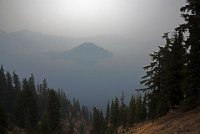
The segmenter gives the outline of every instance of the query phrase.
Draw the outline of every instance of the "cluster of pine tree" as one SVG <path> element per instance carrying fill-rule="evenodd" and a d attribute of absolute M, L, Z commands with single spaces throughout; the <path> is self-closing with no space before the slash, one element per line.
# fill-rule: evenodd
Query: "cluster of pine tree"
<path fill-rule="evenodd" d="M 200 0 L 186 0 L 187 4 L 180 9 L 182 13 L 185 23 L 177 27 L 172 34 L 166 33 L 164 34 L 163 38 L 165 41 L 165 45 L 159 46 L 158 51 L 154 51 L 151 55 L 150 53 L 151 60 L 150 64 L 144 67 L 146 71 L 146 75 L 142 77 L 141 84 L 144 84 L 145 88 L 137 90 L 139 91 L 143 91 L 142 96 L 132 97 L 130 102 L 128 106 L 125 105 L 123 101 L 123 96 L 120 105 L 118 97 L 112 101 L 111 106 L 108 104 L 106 113 L 106 117 L 104 118 L 101 110 L 94 108 L 93 115 L 93 134 L 113 134 L 119 126 L 129 126 L 135 123 L 142 122 L 146 120 L 151 120 L 162 116 L 174 109 L 184 110 L 183 111 L 192 109 L 196 107 L 200 106 Z"/>
<path fill-rule="evenodd" d="M 144 79 L 140 82 L 146 86 L 146 88 L 142 90 L 147 93 L 147 104 L 149 113 L 148 118 L 152 119 L 161 116 L 165 114 L 170 110 L 180 108 L 184 110 L 188 110 L 196 107 L 200 105 L 200 0 L 187 0 L 187 5 L 181 8 L 182 15 L 185 20 L 185 24 L 183 24 L 176 28 L 174 32 L 170 38 L 167 32 L 163 37 L 166 42 L 164 46 L 159 46 L 159 50 L 150 55 L 152 60 L 150 64 L 143 69 L 147 70 L 146 75 L 141 79 Z"/>
<path fill-rule="evenodd" d="M 92 133 L 95 134 L 111 134 L 116 133 L 118 127 L 122 126 L 124 128 L 130 126 L 135 123 L 139 123 L 145 121 L 147 117 L 146 99 L 146 95 L 145 94 L 142 98 L 141 94 L 136 95 L 138 96 L 132 96 L 131 101 L 130 99 L 129 105 L 126 105 L 124 102 L 124 94 L 120 99 L 116 97 L 113 99 L 111 105 L 108 101 L 105 117 L 104 119 L 103 112 L 95 107 L 93 110 L 93 128 Z"/>
<path fill-rule="evenodd" d="M 24 78 L 21 83 L 18 75 L 14 71 L 12 76 L 9 71 L 5 72 L 3 66 L 1 66 L 0 71 L 0 134 L 9 133 L 24 133 L 33 134 L 37 133 L 46 134 L 59 134 L 66 133 L 68 134 L 79 133 L 83 134 L 87 131 L 86 127 L 90 125 L 90 114 L 88 108 L 85 106 L 80 107 L 79 101 L 74 98 L 72 103 L 66 96 L 64 91 L 59 89 L 60 90 L 49 89 L 45 78 L 42 83 L 36 86 L 35 79 L 33 74 L 28 78 Z M 77 122 L 81 122 L 83 124 L 78 124 Z"/>

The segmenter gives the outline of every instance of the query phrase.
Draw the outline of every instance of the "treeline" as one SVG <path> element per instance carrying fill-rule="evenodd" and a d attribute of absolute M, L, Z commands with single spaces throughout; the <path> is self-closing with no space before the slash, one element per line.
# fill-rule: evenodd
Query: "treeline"
<path fill-rule="evenodd" d="M 170 33 L 166 33 L 162 36 L 165 41 L 165 44 L 158 47 L 158 51 L 154 51 L 151 55 L 150 53 L 151 60 L 150 64 L 144 67 L 144 70 L 146 70 L 146 75 L 142 77 L 141 83 L 146 87 L 142 89 L 137 90 L 142 93 L 143 97 L 140 95 L 132 98 L 128 106 L 127 106 L 122 103 L 119 106 L 119 99 L 116 98 L 114 102 L 113 100 L 110 109 L 108 104 L 108 106 L 105 118 L 103 116 L 101 110 L 94 108 L 93 113 L 93 130 L 95 134 L 111 134 L 116 133 L 116 129 L 120 126 L 128 126 L 142 121 L 155 119 L 164 115 L 171 111 L 175 110 L 179 110 L 184 111 L 190 110 L 200 106 L 200 0 L 187 0 L 187 4 L 180 9 L 182 13 L 185 23 L 177 27 L 174 32 Z M 102 127 L 98 128 L 97 124 Z M 101 131 L 97 130 L 101 128 Z"/>
<path fill-rule="evenodd" d="M 141 90 L 147 94 L 147 105 L 149 113 L 149 119 L 153 119 L 161 116 L 165 114 L 169 111 L 175 109 L 180 109 L 184 111 L 192 109 L 200 105 L 200 0 L 187 0 L 187 5 L 181 8 L 182 15 L 185 20 L 185 23 L 177 27 L 170 37 L 167 32 L 163 37 L 165 40 L 165 46 L 159 46 L 159 51 L 154 51 L 151 55 L 151 61 L 149 65 L 143 68 L 146 70 L 146 75 L 142 79 L 141 83 L 147 87 Z"/>
<path fill-rule="evenodd" d="M 132 126 L 134 123 L 138 123 L 143 122 L 147 119 L 148 116 L 146 104 L 146 95 L 143 95 L 139 94 L 136 96 L 132 96 L 130 101 L 128 105 L 127 106 L 124 102 L 124 98 L 123 94 L 121 98 L 114 97 L 116 98 L 112 100 L 111 105 L 108 101 L 106 112 L 104 117 L 103 114 L 103 112 L 99 109 L 95 107 L 94 106 L 93 113 L 93 129 L 92 133 L 95 134 L 112 134 L 117 133 L 117 128 L 121 126 L 122 127 L 124 128 Z"/>
<path fill-rule="evenodd" d="M 11 73 L 7 71 L 5 73 L 3 66 L 1 66 L 0 71 L 0 134 L 9 133 L 19 134 L 21 133 L 36 134 L 34 133 L 49 134 L 60 134 L 65 133 L 69 134 L 78 133 L 85 134 L 88 130 L 88 126 L 90 126 L 91 118 L 90 112 L 86 106 L 81 106 L 78 100 L 74 98 L 72 102 L 66 97 L 65 91 L 59 89 L 57 90 L 49 88 L 45 78 L 42 83 L 38 85 L 35 84 L 35 79 L 33 74 L 28 78 L 24 78 L 21 82 L 18 76 L 15 72 Z"/>

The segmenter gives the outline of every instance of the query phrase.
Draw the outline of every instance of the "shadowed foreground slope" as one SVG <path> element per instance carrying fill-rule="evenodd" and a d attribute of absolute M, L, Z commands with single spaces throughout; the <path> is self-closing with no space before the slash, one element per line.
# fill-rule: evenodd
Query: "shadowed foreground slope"
<path fill-rule="evenodd" d="M 118 132 L 120 134 L 161 134 L 200 134 L 200 107 L 196 109 L 185 113 L 182 113 L 178 112 L 169 114 L 158 119 L 154 121 L 149 121 L 144 123 L 138 124 L 126 130 L 119 129 Z"/>

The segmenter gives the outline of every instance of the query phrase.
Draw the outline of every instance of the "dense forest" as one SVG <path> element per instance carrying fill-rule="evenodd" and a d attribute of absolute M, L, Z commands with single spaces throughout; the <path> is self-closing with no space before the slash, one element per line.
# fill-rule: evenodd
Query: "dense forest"
<path fill-rule="evenodd" d="M 185 23 L 180 25 L 172 32 L 166 33 L 162 36 L 166 44 L 158 46 L 158 51 L 154 51 L 150 56 L 152 61 L 148 65 L 144 67 L 146 74 L 142 78 L 141 83 L 145 87 L 142 89 L 137 89 L 138 95 L 132 97 L 128 105 L 123 104 L 123 94 L 120 99 L 116 98 L 112 100 L 111 105 L 108 103 L 105 119 L 102 114 L 102 111 L 96 108 L 93 109 L 93 134 L 110 134 L 117 133 L 117 128 L 122 127 L 127 128 L 135 123 L 139 123 L 148 120 L 154 120 L 175 110 L 179 110 L 184 112 L 195 108 L 200 106 L 200 38 L 200 0 L 187 0 L 187 4 L 180 9 L 182 13 Z"/>
<path fill-rule="evenodd" d="M 79 100 L 75 99 L 71 102 L 66 96 L 65 92 L 60 89 L 57 90 L 49 88 L 46 79 L 43 80 L 41 84 L 37 85 L 35 83 L 35 79 L 33 73 L 29 78 L 25 78 L 21 81 L 15 71 L 12 74 L 8 71 L 3 70 L 5 69 L 1 65 L 0 72 L 0 133 L 2 134 L 6 133 L 17 134 L 25 133 L 32 134 L 38 133 L 45 134 L 55 134 L 70 133 L 68 134 L 78 133 L 82 134 L 86 133 L 90 130 L 91 122 L 91 115 L 87 107 L 80 105 Z"/>
<path fill-rule="evenodd" d="M 122 127 L 127 128 L 136 123 L 140 123 L 149 120 L 154 120 L 175 110 L 179 110 L 184 112 L 200 106 L 200 0 L 187 0 L 185 5 L 180 10 L 185 21 L 185 23 L 177 26 L 173 32 L 166 33 L 162 36 L 165 42 L 165 44 L 158 45 L 158 50 L 150 54 L 151 62 L 143 68 L 147 73 L 142 77 L 141 82 L 145 87 L 141 89 L 137 89 L 138 94 L 131 97 L 129 104 L 124 104 L 124 93 L 120 98 L 116 97 L 109 102 L 105 112 L 100 109 L 101 108 L 94 107 L 91 114 L 86 106 L 80 106 L 79 101 L 75 99 L 71 102 L 66 96 L 65 92 L 60 89 L 57 90 L 49 88 L 45 78 L 42 83 L 38 85 L 35 84 L 35 79 L 33 73 L 29 78 L 25 78 L 21 81 L 15 71 L 12 74 L 4 69 L 2 65 L 0 69 L 0 134 L 9 133 L 19 134 L 23 133 L 60 134 L 64 133 L 71 134 L 75 133 L 86 134 L 112 134 L 117 133 L 117 128 Z"/>

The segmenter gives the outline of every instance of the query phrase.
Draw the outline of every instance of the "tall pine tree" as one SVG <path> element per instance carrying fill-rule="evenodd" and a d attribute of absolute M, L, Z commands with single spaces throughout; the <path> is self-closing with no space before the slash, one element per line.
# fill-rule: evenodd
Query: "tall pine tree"
<path fill-rule="evenodd" d="M 187 57 L 187 64 L 185 74 L 184 88 L 185 94 L 185 105 L 188 105 L 188 109 L 193 108 L 198 105 L 200 104 L 200 78 L 199 80 L 200 76 L 200 1 L 198 0 L 187 0 L 187 5 L 181 8 L 183 18 L 185 19 L 186 23 L 183 25 L 185 29 L 185 31 L 189 32 L 189 36 L 186 41 L 186 45 L 189 51 Z"/>
<path fill-rule="evenodd" d="M 54 90 L 50 90 L 49 93 L 48 97 L 47 112 L 47 116 L 49 128 L 51 133 L 59 133 L 61 130 L 61 125 L 60 110 L 60 102 L 57 94 Z"/>

